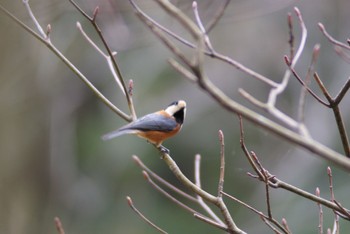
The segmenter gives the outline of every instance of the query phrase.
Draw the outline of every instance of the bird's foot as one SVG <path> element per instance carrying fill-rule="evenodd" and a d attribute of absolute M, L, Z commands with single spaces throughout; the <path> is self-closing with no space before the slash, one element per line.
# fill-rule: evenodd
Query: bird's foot
<path fill-rule="evenodd" d="M 170 150 L 165 147 L 161 145 L 157 147 L 159 148 L 158 149 L 162 152 L 160 153 L 164 153 L 169 154 L 170 152 Z"/>

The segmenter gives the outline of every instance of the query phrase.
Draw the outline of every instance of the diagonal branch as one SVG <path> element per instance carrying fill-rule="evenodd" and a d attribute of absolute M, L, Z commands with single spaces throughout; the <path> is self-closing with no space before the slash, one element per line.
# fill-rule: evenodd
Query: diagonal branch
<path fill-rule="evenodd" d="M 129 108 L 131 114 L 132 120 L 136 120 L 137 118 L 135 110 L 131 96 L 129 94 L 119 67 L 115 57 L 106 40 L 102 32 L 102 31 L 96 21 L 96 19 L 98 12 L 98 7 L 95 8 L 93 15 L 93 17 L 91 17 L 78 6 L 73 0 L 69 0 L 69 1 L 86 19 L 91 23 L 101 40 L 110 58 L 113 65 L 114 69 L 117 73 L 117 77 L 122 85 L 123 90 L 126 97 Z"/>
<path fill-rule="evenodd" d="M 168 232 L 166 232 L 156 225 L 142 214 L 134 205 L 132 199 L 128 196 L 126 197 L 128 204 L 133 211 L 138 215 L 148 224 L 160 233 L 166 234 Z"/>
<path fill-rule="evenodd" d="M 340 154 L 328 148 L 316 141 L 304 135 L 301 135 L 290 130 L 274 122 L 263 116 L 259 115 L 242 105 L 234 101 L 213 84 L 208 78 L 203 76 L 203 73 L 198 73 L 198 70 L 191 70 L 198 79 L 198 85 L 223 107 L 231 112 L 240 114 L 245 118 L 285 139 L 302 147 L 312 152 L 325 159 L 334 163 L 340 167 L 350 171 L 350 160 L 346 159 Z M 306 32 L 303 32 L 302 41 L 297 53 L 295 56 L 292 64 L 296 61 L 303 48 L 306 36 Z M 137 14 L 147 25 L 149 22 L 135 7 L 135 3 L 131 0 L 129 1 L 132 3 Z M 177 15 L 172 11 L 171 15 L 182 22 L 188 22 L 181 17 L 187 17 L 182 14 L 181 15 Z M 304 25 L 299 10 L 296 8 L 295 10 L 298 16 L 301 25 Z M 167 47 L 169 41 L 162 37 L 159 37 Z M 160 28 L 156 30 L 152 30 L 152 32 L 159 36 Z M 171 5 L 171 3 L 163 0 L 161 4 Z M 190 34 L 198 34 L 198 29 L 196 25 L 196 30 Z M 151 24 L 151 27 L 156 27 L 156 25 Z M 172 49 L 180 50 L 176 47 Z M 179 58 L 183 61 L 187 61 L 185 60 Z M 171 7 L 173 10 L 174 6 Z"/>
<path fill-rule="evenodd" d="M 54 44 L 52 44 L 50 38 L 46 36 L 42 36 L 38 34 L 33 30 L 4 8 L 0 4 L 0 10 L 4 13 L 22 28 L 25 30 L 35 38 L 41 42 L 51 50 L 63 63 L 67 65 L 67 67 L 73 71 L 73 73 L 77 75 L 90 90 L 108 107 L 119 116 L 127 121 L 130 121 L 130 117 L 113 104 L 88 80 L 88 78 L 83 75 L 78 68 L 74 66 L 74 64 L 69 61 L 60 51 L 60 50 L 56 48 Z M 27 9 L 30 9 L 29 4 L 27 1 L 23 3 L 28 4 Z M 38 27 L 41 25 L 37 24 L 36 26 Z M 33 15 L 35 18 L 34 14 Z"/>

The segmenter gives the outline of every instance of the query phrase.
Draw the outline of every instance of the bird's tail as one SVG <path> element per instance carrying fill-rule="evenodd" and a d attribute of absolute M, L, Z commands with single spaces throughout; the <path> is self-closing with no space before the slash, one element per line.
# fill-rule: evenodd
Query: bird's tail
<path fill-rule="evenodd" d="M 132 129 L 117 129 L 117 130 L 110 132 L 102 136 L 102 139 L 106 141 L 107 140 L 109 140 L 113 138 L 118 137 L 125 134 L 136 134 L 136 131 Z"/>

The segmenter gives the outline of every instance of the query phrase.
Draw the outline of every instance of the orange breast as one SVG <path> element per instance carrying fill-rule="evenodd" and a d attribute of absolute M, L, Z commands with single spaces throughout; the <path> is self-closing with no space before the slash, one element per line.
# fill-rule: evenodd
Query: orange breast
<path fill-rule="evenodd" d="M 180 131 L 180 126 L 179 126 L 174 129 L 174 130 L 169 132 L 151 131 L 139 132 L 137 135 L 148 140 L 150 142 L 156 145 L 157 146 L 161 145 L 164 140 L 173 136 Z"/>

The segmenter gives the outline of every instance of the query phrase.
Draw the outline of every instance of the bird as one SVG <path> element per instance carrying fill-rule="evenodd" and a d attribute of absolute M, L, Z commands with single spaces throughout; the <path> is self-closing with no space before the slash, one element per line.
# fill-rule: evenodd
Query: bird
<path fill-rule="evenodd" d="M 121 136 L 125 134 L 133 134 L 145 139 L 149 142 L 154 145 L 160 150 L 165 153 L 171 152 L 161 144 L 164 143 L 162 142 L 178 133 L 181 129 L 184 122 L 185 117 L 186 113 L 186 102 L 183 100 L 179 100 L 171 103 L 164 109 L 144 116 L 139 118 L 132 122 L 118 129 L 104 135 L 102 137 L 103 140 L 109 140 L 116 137 Z"/>

